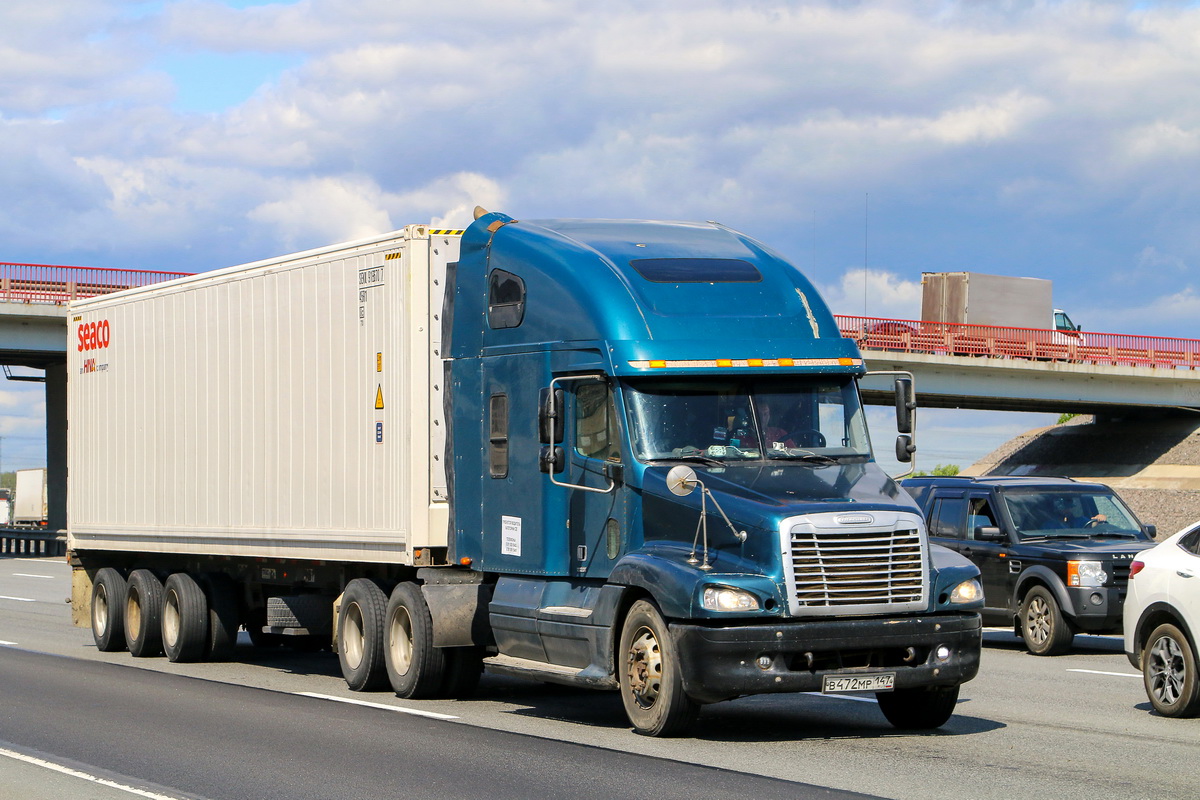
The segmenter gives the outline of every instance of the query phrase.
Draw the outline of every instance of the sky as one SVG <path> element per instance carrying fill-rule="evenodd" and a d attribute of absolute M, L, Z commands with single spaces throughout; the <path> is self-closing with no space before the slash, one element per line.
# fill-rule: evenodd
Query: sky
<path fill-rule="evenodd" d="M 3 0 L 0 17 L 0 260 L 196 272 L 380 233 L 416 222 L 462 227 L 476 204 L 520 218 L 597 217 L 716 220 L 752 235 L 794 261 L 820 287 L 836 313 L 916 318 L 921 272 L 962 270 L 1053 279 L 1054 301 L 1087 330 L 1195 337 L 1200 309 L 1200 9 L 1196 2 L 818 2 L 626 0 L 414 3 L 406 0 Z M 930 410 L 921 417 L 921 462 L 964 464 L 1052 416 Z M 0 381 L 0 459 L 5 470 L 37 460 L 42 402 L 35 388 Z"/>

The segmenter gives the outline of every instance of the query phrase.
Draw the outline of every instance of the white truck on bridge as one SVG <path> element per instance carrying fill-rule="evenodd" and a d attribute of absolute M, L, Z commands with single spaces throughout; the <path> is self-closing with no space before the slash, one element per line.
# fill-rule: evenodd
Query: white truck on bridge
<path fill-rule="evenodd" d="M 1078 333 L 1079 329 L 1062 310 L 1053 307 L 1051 280 L 1037 278 L 1003 276 L 971 272 L 924 272 L 922 276 L 922 308 L 921 317 L 922 321 L 1017 328 L 1042 329 L 1049 328 L 1068 333 Z"/>

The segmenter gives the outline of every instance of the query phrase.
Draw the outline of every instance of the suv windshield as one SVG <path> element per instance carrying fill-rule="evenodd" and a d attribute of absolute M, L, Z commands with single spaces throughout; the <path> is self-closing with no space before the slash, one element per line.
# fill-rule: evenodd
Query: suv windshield
<path fill-rule="evenodd" d="M 1096 491 L 1031 490 L 1027 491 L 1005 491 L 1004 499 L 1017 533 L 1023 538 L 1063 536 L 1081 536 L 1110 535 L 1141 539 L 1146 538 L 1132 514 L 1118 497 L 1110 492 Z"/>
<path fill-rule="evenodd" d="M 786 460 L 793 459 L 821 463 L 844 457 L 868 457 L 871 449 L 854 379 L 778 377 L 739 381 L 687 380 L 630 380 L 624 392 L 635 456 L 642 461 L 681 459 L 733 461 L 756 459 Z"/>

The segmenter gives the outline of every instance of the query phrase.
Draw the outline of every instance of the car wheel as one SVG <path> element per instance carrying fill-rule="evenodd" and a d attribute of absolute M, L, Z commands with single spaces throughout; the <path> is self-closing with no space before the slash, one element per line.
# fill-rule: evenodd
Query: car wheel
<path fill-rule="evenodd" d="M 1186 635 L 1175 624 L 1161 624 L 1149 635 L 1142 660 L 1144 685 L 1147 695 L 1156 711 L 1167 717 L 1194 717 L 1200 708 L 1200 682 L 1197 677 L 1197 666 L 1193 648 Z"/>
<path fill-rule="evenodd" d="M 1029 591 L 1022 602 L 1020 611 L 1021 633 L 1027 647 L 1032 654 L 1042 656 L 1050 656 L 1064 654 L 1070 647 L 1074 635 L 1057 602 L 1049 590 L 1038 585 Z"/>

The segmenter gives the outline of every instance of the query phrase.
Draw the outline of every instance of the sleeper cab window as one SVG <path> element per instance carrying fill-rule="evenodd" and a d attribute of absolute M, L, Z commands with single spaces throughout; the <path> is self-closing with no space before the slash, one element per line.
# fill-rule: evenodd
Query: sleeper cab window
<path fill-rule="evenodd" d="M 515 328 L 521 325 L 525 311 L 525 284 L 521 278 L 504 270 L 496 269 L 489 274 L 488 297 L 488 324 L 493 329 Z"/>

